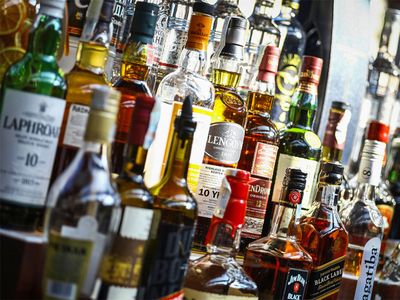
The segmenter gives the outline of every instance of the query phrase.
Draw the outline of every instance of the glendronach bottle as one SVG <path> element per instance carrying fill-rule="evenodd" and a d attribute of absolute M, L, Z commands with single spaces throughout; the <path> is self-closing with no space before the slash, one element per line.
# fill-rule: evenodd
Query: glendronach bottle
<path fill-rule="evenodd" d="M 313 125 L 318 104 L 317 93 L 318 84 L 322 68 L 322 59 L 310 56 L 304 56 L 301 75 L 300 76 L 300 84 L 293 98 L 290 110 L 290 124 L 288 129 L 282 132 L 280 139 L 278 155 L 274 176 L 271 201 L 269 201 L 267 209 L 266 220 L 264 224 L 263 234 L 267 234 L 269 230 L 270 222 L 274 213 L 275 207 L 279 201 L 283 178 L 287 168 L 298 168 L 307 173 L 307 180 L 302 201 L 302 209 L 307 210 L 311 207 L 313 186 L 316 180 L 321 152 L 321 142 L 319 138 L 313 131 Z"/>
<path fill-rule="evenodd" d="M 158 183 L 165 169 L 168 155 L 174 130 L 173 127 L 173 120 L 182 108 L 182 103 L 186 96 L 190 96 L 193 101 L 193 113 L 197 123 L 197 128 L 194 138 L 188 174 L 188 184 L 192 192 L 196 190 L 198 179 L 211 120 L 214 103 L 214 88 L 211 82 L 207 78 L 202 75 L 205 66 L 207 45 L 213 19 L 213 6 L 202 1 L 193 3 L 193 12 L 189 26 L 188 37 L 185 48 L 181 55 L 177 70 L 165 76 L 161 82 L 157 91 L 157 97 L 160 103 L 160 120 L 157 129 L 155 139 L 149 150 L 145 168 L 145 184 L 150 187 Z"/>
<path fill-rule="evenodd" d="M 112 234 L 115 230 L 120 214 L 119 205 L 120 201 L 119 196 L 111 180 L 111 176 L 108 165 L 109 157 L 109 149 L 115 130 L 115 122 L 121 94 L 110 87 L 98 85 L 94 87 L 90 113 L 84 138 L 85 143 L 81 148 L 73 161 L 68 167 L 56 180 L 49 191 L 45 227 L 45 235 L 48 241 L 43 278 L 43 299 L 75 299 L 79 297 L 90 298 L 95 281 L 98 269 L 104 249 L 108 247 Z"/>
<path fill-rule="evenodd" d="M 337 299 L 338 293 L 340 287 L 346 251 L 348 244 L 348 234 L 341 221 L 336 207 L 338 199 L 338 194 L 343 175 L 344 168 L 341 164 L 324 162 L 321 166 L 321 172 L 319 177 L 318 190 L 315 200 L 309 211 L 305 215 L 300 218 L 299 224 L 300 228 L 298 238 L 302 246 L 312 257 L 313 263 L 308 285 L 305 296 L 306 299 Z"/>
<path fill-rule="evenodd" d="M 121 92 L 121 100 L 117 123 L 116 137 L 112 149 L 112 172 L 119 175 L 123 167 L 123 153 L 125 144 L 127 143 L 132 114 L 134 109 L 136 97 L 140 94 L 145 94 L 151 97 L 151 92 L 146 82 L 150 65 L 148 60 L 150 53 L 150 47 L 153 38 L 158 9 L 158 5 L 152 3 L 142 2 L 138 2 L 135 7 L 135 11 L 132 23 L 131 32 L 128 43 L 123 53 L 120 77 L 114 82 L 113 86 Z"/>
<path fill-rule="evenodd" d="M 66 108 L 64 114 L 55 161 L 53 168 L 51 183 L 59 176 L 72 161 L 82 145 L 90 108 L 91 94 L 90 84 L 108 84 L 104 74 L 111 34 L 110 29 L 114 0 L 105 0 L 104 2 L 100 1 L 91 1 L 86 14 L 86 22 L 78 47 L 75 65 L 69 73 L 65 76 L 68 87 L 66 98 Z"/>
<path fill-rule="evenodd" d="M 205 237 L 208 230 L 215 206 L 220 196 L 219 191 L 224 176 L 225 168 L 236 168 L 240 158 L 244 135 L 244 127 L 246 120 L 246 107 L 244 101 L 237 92 L 236 88 L 240 77 L 240 66 L 243 56 L 243 49 L 245 41 L 246 19 L 239 17 L 226 17 L 225 22 L 223 36 L 221 43 L 221 49 L 217 50 L 218 58 L 213 70 L 212 79 L 215 89 L 215 100 L 213 114 L 204 153 L 203 163 L 201 166 L 196 194 L 199 207 L 199 214 L 194 243 L 195 248 L 201 250 L 205 250 Z"/>
<path fill-rule="evenodd" d="M 223 297 L 237 299 L 258 299 L 257 286 L 246 274 L 242 268 L 235 259 L 236 254 L 239 248 L 240 232 L 244 222 L 246 209 L 246 201 L 249 187 L 248 183 L 250 175 L 247 171 L 232 169 L 225 170 L 225 178 L 222 184 L 221 191 L 224 195 L 220 200 L 216 207 L 206 239 L 207 250 L 207 254 L 202 257 L 191 262 L 189 267 L 184 290 L 185 298 L 193 300 L 208 299 Z"/>
<path fill-rule="evenodd" d="M 138 96 L 132 118 L 128 142 L 125 146 L 124 157 L 124 168 L 116 179 L 117 189 L 120 194 L 122 213 L 118 229 L 111 246 L 103 258 L 99 273 L 101 284 L 97 299 L 117 299 L 129 297 L 135 299 L 140 282 L 144 257 L 150 244 L 154 243 L 155 233 L 153 222 L 153 199 L 143 180 L 143 172 L 148 146 L 146 135 L 149 127 L 151 111 L 155 103 L 154 98 L 146 96 Z"/>
<path fill-rule="evenodd" d="M 187 175 L 193 137 L 196 127 L 192 111 L 192 98 L 188 95 L 183 102 L 181 113 L 175 118 L 173 138 L 171 144 L 167 164 L 164 175 L 159 183 L 149 190 L 154 198 L 154 210 L 159 217 L 155 243 L 147 250 L 151 252 L 142 267 L 148 273 L 144 275 L 143 289 L 138 298 L 143 299 L 182 299 L 184 279 L 187 271 L 197 214 L 197 204 L 189 189 L 187 182 Z"/>
<path fill-rule="evenodd" d="M 62 22 L 65 0 L 43 0 L 29 37 L 29 46 L 25 54 L 21 59 L 10 66 L 3 79 L 2 90 L 0 97 L 0 139 L 3 143 L 0 158 L 0 228 L 28 231 L 34 231 L 41 226 L 46 198 L 49 186 L 51 171 L 53 166 L 61 124 L 65 106 L 66 83 L 63 75 L 57 64 L 57 54 L 60 47 L 62 31 Z"/>
<path fill-rule="evenodd" d="M 268 200 L 272 183 L 272 180 L 279 143 L 279 135 L 276 127 L 270 117 L 275 91 L 275 76 L 277 71 L 280 51 L 276 46 L 268 45 L 264 53 L 263 58 L 260 64 L 257 80 L 248 94 L 247 103 L 248 115 L 245 130 L 245 135 L 240 160 L 239 158 L 238 168 L 251 172 L 250 184 L 247 206 L 245 223 L 241 235 L 240 250 L 242 254 L 249 243 L 261 237 Z"/>
<path fill-rule="evenodd" d="M 259 299 L 303 299 L 308 281 L 309 274 L 312 266 L 312 258 L 300 244 L 301 241 L 297 239 L 296 235 L 300 217 L 303 194 L 306 184 L 307 174 L 298 169 L 287 168 L 280 197 L 281 201 L 277 207 L 277 211 L 272 222 L 273 226 L 268 236 L 260 239 L 249 244 L 244 259 L 243 266 L 247 274 L 256 282 L 259 293 Z"/>

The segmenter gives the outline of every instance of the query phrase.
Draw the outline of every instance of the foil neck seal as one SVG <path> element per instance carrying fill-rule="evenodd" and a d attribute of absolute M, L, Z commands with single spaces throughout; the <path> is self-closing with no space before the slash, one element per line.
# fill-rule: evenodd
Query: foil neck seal
<path fill-rule="evenodd" d="M 265 49 L 261 62 L 259 66 L 259 70 L 257 78 L 257 80 L 266 82 L 271 80 L 273 79 L 274 80 L 277 73 L 279 64 L 280 52 L 279 48 L 273 45 L 268 45 Z"/>
<path fill-rule="evenodd" d="M 227 56 L 235 57 L 241 59 L 243 58 L 243 49 L 245 45 L 246 41 L 246 31 L 248 22 L 245 18 L 237 16 L 230 16 L 225 18 L 224 25 L 221 42 L 222 47 L 220 55 Z"/>
<path fill-rule="evenodd" d="M 157 4 L 144 2 L 137 2 L 135 6 L 135 10 L 132 22 L 131 29 L 131 37 L 134 41 L 141 42 L 147 44 L 152 44 L 153 36 L 154 36 L 159 7 Z"/>

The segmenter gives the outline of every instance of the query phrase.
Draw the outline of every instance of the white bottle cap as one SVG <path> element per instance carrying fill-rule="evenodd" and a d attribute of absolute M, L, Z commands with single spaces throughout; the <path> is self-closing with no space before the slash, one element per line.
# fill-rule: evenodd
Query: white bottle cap
<path fill-rule="evenodd" d="M 382 142 L 374 140 L 366 140 L 363 150 L 362 155 L 358 177 L 358 182 L 363 183 L 368 183 L 375 186 L 378 186 L 381 179 L 381 174 L 383 161 L 385 153 L 386 144 Z"/>

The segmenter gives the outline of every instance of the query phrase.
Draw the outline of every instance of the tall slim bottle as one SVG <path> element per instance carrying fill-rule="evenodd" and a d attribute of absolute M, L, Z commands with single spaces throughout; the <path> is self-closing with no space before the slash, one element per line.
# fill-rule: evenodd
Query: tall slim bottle
<path fill-rule="evenodd" d="M 3 79 L 2 90 L 0 101 L 0 139 L 3 144 L 0 157 L 0 228 L 28 231 L 34 231 L 41 225 L 50 178 L 56 152 L 58 139 L 65 106 L 65 97 L 67 86 L 62 73 L 57 64 L 57 55 L 60 46 L 62 33 L 62 22 L 65 0 L 43 0 L 29 37 L 29 48 L 23 57 L 17 62 L 10 66 Z"/>
<path fill-rule="evenodd" d="M 236 168 L 240 158 L 244 135 L 244 129 L 247 111 L 244 101 L 240 96 L 236 89 L 240 78 L 241 70 L 241 62 L 243 58 L 243 49 L 245 41 L 246 19 L 239 17 L 229 17 L 225 19 L 224 34 L 219 55 L 213 70 L 212 79 L 216 91 L 214 109 L 205 149 L 203 161 L 200 171 L 199 179 L 196 193 L 199 206 L 199 218 L 195 238 L 195 247 L 201 249 L 205 249 L 205 237 L 217 202 L 220 198 L 219 190 L 223 179 L 226 168 Z"/>
<path fill-rule="evenodd" d="M 48 200 L 45 227 L 45 232 L 48 242 L 45 262 L 43 284 L 43 293 L 44 299 L 77 299 L 81 297 L 90 298 L 103 252 L 108 246 L 111 240 L 112 234 L 115 230 L 120 214 L 119 206 L 120 198 L 111 180 L 111 176 L 108 164 L 109 158 L 109 148 L 115 132 L 115 122 L 120 100 L 120 93 L 107 86 L 98 86 L 93 88 L 93 94 L 90 113 L 84 138 L 85 142 L 71 164 L 56 180 L 50 190 Z"/>
<path fill-rule="evenodd" d="M 191 97 L 187 96 L 183 102 L 181 114 L 175 118 L 173 138 L 171 144 L 166 169 L 160 182 L 149 190 L 154 198 L 154 213 L 159 215 L 159 219 L 155 243 L 150 250 L 152 255 L 144 264 L 143 269 L 148 270 L 147 277 L 143 281 L 144 291 L 139 295 L 139 299 L 181 299 L 183 295 L 183 285 L 188 266 L 197 214 L 197 204 L 189 189 L 187 181 L 187 175 L 193 137 L 196 127 L 196 123 L 193 118 Z"/>
<path fill-rule="evenodd" d="M 114 2 L 114 0 L 105 0 L 104 2 L 100 1 L 91 1 L 87 11 L 86 18 L 87 22 L 84 27 L 78 47 L 75 65 L 69 73 L 65 76 L 68 87 L 66 98 L 66 107 L 61 128 L 55 163 L 53 169 L 51 182 L 53 182 L 65 169 L 72 161 L 82 145 L 87 121 L 89 115 L 91 98 L 91 90 L 90 85 L 95 84 L 107 85 L 108 83 L 105 77 L 105 68 L 111 35 L 110 27 Z"/>

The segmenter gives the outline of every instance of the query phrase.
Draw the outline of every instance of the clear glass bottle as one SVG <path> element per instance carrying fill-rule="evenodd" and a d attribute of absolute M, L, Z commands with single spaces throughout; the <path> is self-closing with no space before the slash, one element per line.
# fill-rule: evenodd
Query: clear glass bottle
<path fill-rule="evenodd" d="M 94 86 L 90 113 L 84 138 L 85 142 L 71 164 L 56 180 L 50 190 L 48 198 L 45 227 L 45 235 L 48 241 L 44 271 L 43 294 L 45 299 L 78 299 L 78 297 L 85 297 L 89 298 L 92 292 L 103 252 L 108 247 L 120 216 L 120 198 L 112 182 L 109 167 L 109 149 L 115 130 L 114 126 L 119 105 L 120 93 L 108 86 Z"/>
<path fill-rule="evenodd" d="M 216 207 L 207 236 L 207 254 L 202 257 L 191 262 L 189 268 L 184 289 L 185 297 L 192 299 L 202 299 L 216 297 L 231 296 L 236 298 L 257 300 L 257 286 L 246 274 L 235 258 L 237 252 L 239 248 L 240 232 L 243 226 L 245 217 L 247 199 L 249 187 L 248 183 L 250 175 L 247 171 L 232 169 L 225 170 L 225 179 L 222 184 L 221 191 L 224 195 L 220 200 Z"/>
<path fill-rule="evenodd" d="M 0 139 L 3 144 L 0 157 L 0 228 L 27 231 L 35 231 L 41 227 L 47 194 L 58 141 L 59 134 L 65 107 L 65 96 L 67 88 L 64 76 L 57 63 L 57 54 L 61 46 L 62 32 L 62 20 L 64 12 L 65 0 L 43 0 L 29 36 L 29 46 L 24 56 L 18 61 L 11 65 L 4 76 L 0 98 L 0 118 L 1 122 Z"/>

